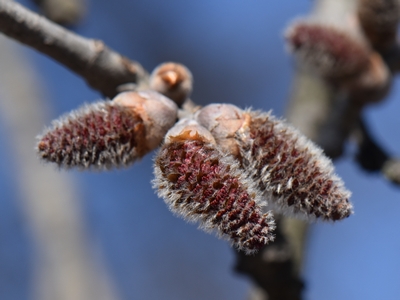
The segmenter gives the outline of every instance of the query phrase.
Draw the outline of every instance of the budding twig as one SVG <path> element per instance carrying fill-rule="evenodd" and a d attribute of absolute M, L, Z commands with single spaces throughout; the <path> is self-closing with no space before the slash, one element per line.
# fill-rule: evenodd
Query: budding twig
<path fill-rule="evenodd" d="M 335 175 L 332 162 L 323 154 L 322 150 L 296 129 L 282 120 L 277 119 L 269 113 L 249 111 L 245 112 L 231 104 L 210 104 L 199 111 L 196 116 L 200 123 L 208 129 L 216 139 L 217 144 L 226 152 L 240 159 L 243 170 L 255 183 L 260 192 L 269 203 L 271 209 L 279 213 L 296 216 L 308 219 L 338 220 L 348 217 L 352 211 L 352 206 L 349 201 L 350 193 L 344 188 L 342 180 Z"/>

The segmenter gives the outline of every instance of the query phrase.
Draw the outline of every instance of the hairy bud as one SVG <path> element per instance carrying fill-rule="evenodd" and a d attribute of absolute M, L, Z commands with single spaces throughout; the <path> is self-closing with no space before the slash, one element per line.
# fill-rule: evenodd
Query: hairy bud
<path fill-rule="evenodd" d="M 52 127 L 46 130 L 43 135 L 39 137 L 39 141 L 37 145 L 37 150 L 41 158 L 67 168 L 72 167 L 106 169 L 113 167 L 127 166 L 159 145 L 168 129 L 172 127 L 176 120 L 177 112 L 177 107 L 171 100 L 153 91 L 128 92 L 117 95 L 112 102 L 102 101 L 84 106 L 54 121 Z"/>
<path fill-rule="evenodd" d="M 260 199 L 251 182 L 243 176 L 239 165 L 233 158 L 222 153 L 215 144 L 210 141 L 209 133 L 194 121 L 184 121 L 178 129 L 172 129 L 167 135 L 165 143 L 160 150 L 155 161 L 155 179 L 153 183 L 154 188 L 158 189 L 158 195 L 163 198 L 173 212 L 189 221 L 198 221 L 201 228 L 207 231 L 217 230 L 218 235 L 229 240 L 236 247 L 248 253 L 253 253 L 273 239 L 272 231 L 276 228 L 271 212 L 263 213 Z"/>
<path fill-rule="evenodd" d="M 309 140 L 297 130 L 284 122 L 275 118 L 268 113 L 250 112 L 251 120 L 249 131 L 240 137 L 244 168 L 251 173 L 251 178 L 257 183 L 258 187 L 271 204 L 271 208 L 285 214 L 289 214 L 304 218 L 331 220 L 338 220 L 348 217 L 352 212 L 352 206 L 349 200 L 350 192 L 345 189 L 342 180 L 335 175 L 333 166 L 330 160 L 323 154 L 322 150 Z"/>
<path fill-rule="evenodd" d="M 186 99 L 188 99 L 192 91 L 193 81 L 192 75 L 190 71 L 184 65 L 171 62 L 167 62 L 169 63 L 164 63 L 157 67 L 152 73 L 150 77 L 150 88 L 158 92 L 175 101 L 176 104 L 180 106 L 183 104 Z"/>
<path fill-rule="evenodd" d="M 324 77 L 330 79 L 339 79 L 357 75 L 364 71 L 368 63 L 368 59 L 369 51 L 367 47 L 350 35 L 339 29 L 321 24 L 310 23 L 304 22 L 298 22 L 293 25 L 287 30 L 286 37 L 291 49 L 301 64 L 309 68 Z"/>
<path fill-rule="evenodd" d="M 358 15 L 362 29 L 363 28 L 364 32 L 374 48 L 381 50 L 395 43 L 396 39 L 397 26 L 400 20 L 400 1 L 396 0 L 358 0 Z"/>

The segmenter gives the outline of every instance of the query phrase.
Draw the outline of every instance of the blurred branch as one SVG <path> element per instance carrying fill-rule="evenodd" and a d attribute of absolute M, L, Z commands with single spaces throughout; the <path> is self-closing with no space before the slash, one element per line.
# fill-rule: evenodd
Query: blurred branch
<path fill-rule="evenodd" d="M 51 57 L 85 79 L 90 86 L 111 98 L 117 94 L 117 87 L 126 83 L 130 83 L 141 84 L 147 77 L 147 73 L 139 63 L 132 61 L 108 48 L 102 41 L 87 39 L 75 34 L 48 20 L 32 12 L 20 5 L 12 1 L 4 0 L 0 0 L 0 31 L 8 36 L 37 50 Z"/>
<path fill-rule="evenodd" d="M 370 133 L 369 129 L 366 125 L 364 120 L 360 118 L 357 129 L 354 132 L 355 139 L 358 145 L 358 151 L 356 155 L 356 160 L 362 169 L 369 172 L 382 172 L 385 177 L 390 181 L 395 184 L 400 184 L 400 160 L 389 155 L 375 140 Z"/>
<path fill-rule="evenodd" d="M 390 68 L 392 72 L 396 73 L 400 72 L 400 48 L 399 41 L 396 41 L 396 44 L 392 45 L 392 47 L 388 49 L 381 53 L 386 63 Z"/>
<path fill-rule="evenodd" d="M 34 137 L 44 124 L 45 113 L 47 105 L 43 104 L 43 96 L 36 78 L 27 61 L 16 51 L 16 47 L 3 37 L 0 37 L 0 64 L 7 72 L 0 73 L 1 94 L 0 101 L 1 115 L 10 129 L 9 142 L 15 154 L 19 192 L 23 202 L 21 206 L 28 221 L 37 250 L 35 254 L 34 297 L 30 298 L 43 300 L 58 299 L 62 300 L 117 299 L 111 283 L 103 267 L 91 255 L 90 245 L 88 244 L 78 198 L 73 191 L 74 186 L 67 174 L 62 174 L 40 164 L 32 147 Z"/>
<path fill-rule="evenodd" d="M 248 275 L 259 287 L 252 291 L 251 298 L 253 300 L 300 300 L 304 284 L 297 274 L 291 248 L 288 246 L 288 242 L 280 229 L 283 225 L 282 220 L 277 220 L 277 228 L 275 232 L 276 238 L 274 242 L 266 246 L 259 252 L 253 256 L 246 255 L 242 252 L 238 252 L 235 270 L 240 273 Z"/>
<path fill-rule="evenodd" d="M 332 157 L 339 157 L 342 153 L 344 144 L 356 124 L 361 108 L 355 101 L 349 101 L 349 94 L 317 76 L 297 69 L 287 113 L 287 120 L 298 128 L 309 138 L 320 144 L 327 154 Z M 257 256 L 246 258 L 238 254 L 238 264 L 236 268 L 239 272 L 244 273 L 253 278 L 258 286 L 254 287 L 250 296 L 250 300 L 294 300 L 303 299 L 302 294 L 304 286 L 301 276 L 304 249 L 309 225 L 304 221 L 283 217 L 279 221 L 282 225 L 277 227 L 276 231 L 277 241 L 266 246 Z M 318 20 L 326 24 L 338 24 L 355 31 L 359 29 L 351 24 L 353 23 L 356 0 L 317 0 L 315 4 L 315 9 L 311 18 Z"/>

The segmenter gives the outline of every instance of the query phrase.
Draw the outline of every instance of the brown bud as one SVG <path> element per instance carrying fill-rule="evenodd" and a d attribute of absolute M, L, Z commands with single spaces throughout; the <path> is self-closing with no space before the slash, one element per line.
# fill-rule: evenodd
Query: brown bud
<path fill-rule="evenodd" d="M 300 21 L 291 26 L 287 31 L 286 37 L 291 49 L 301 65 L 306 67 L 326 78 L 331 79 L 344 79 L 350 76 L 355 76 L 363 72 L 368 64 L 368 59 L 369 51 L 368 47 L 349 34 L 337 28 L 321 24 L 317 24 L 304 21 Z"/>
<path fill-rule="evenodd" d="M 152 150 L 159 146 L 168 130 L 175 124 L 177 117 L 177 111 L 178 109 L 175 103 L 161 94 L 150 90 L 134 92 L 125 92 L 117 95 L 112 101 L 129 108 L 133 111 L 139 113 L 143 120 L 146 130 L 145 144 L 146 144 L 148 148 Z"/>
<path fill-rule="evenodd" d="M 184 65 L 172 62 L 168 62 L 160 65 L 153 71 L 150 77 L 150 88 L 158 92 L 175 101 L 178 106 L 182 105 L 186 99 L 188 99 L 192 91 L 193 80 L 191 72 Z"/>
<path fill-rule="evenodd" d="M 87 105 L 54 121 L 51 128 L 47 129 L 39 139 L 37 150 L 42 159 L 55 163 L 64 168 L 72 167 L 106 169 L 113 167 L 127 166 L 159 145 L 168 129 L 174 125 L 177 113 L 177 107 L 173 102 L 165 97 L 151 91 L 138 93 L 132 92 L 119 94 L 112 102 L 101 101 Z"/>
<path fill-rule="evenodd" d="M 342 180 L 334 174 L 334 169 L 330 160 L 323 154 L 322 150 L 293 127 L 267 113 L 255 112 L 250 112 L 251 119 L 250 128 L 247 136 L 243 136 L 241 140 L 241 146 L 244 168 L 251 173 L 250 177 L 254 180 L 266 199 L 268 199 L 272 209 L 282 213 L 310 219 L 320 218 L 326 220 L 338 220 L 348 217 L 352 212 L 352 206 L 349 200 L 350 192 L 344 188 Z"/>
<path fill-rule="evenodd" d="M 175 126 L 170 129 L 167 134 L 165 138 L 165 142 L 185 141 L 190 140 L 198 140 L 206 143 L 217 144 L 213 136 L 207 129 L 202 126 L 200 126 L 198 122 L 194 120 L 190 119 L 183 119 L 174 125 Z"/>
<path fill-rule="evenodd" d="M 396 40 L 397 27 L 400 20 L 400 1 L 396 0 L 358 0 L 358 15 L 361 26 L 370 42 L 375 49 L 382 50 L 386 49 L 394 44 Z"/>
<path fill-rule="evenodd" d="M 235 137 L 238 130 L 246 126 L 249 121 L 249 116 L 242 109 L 230 104 L 211 104 L 204 107 L 195 114 L 195 119 L 203 126 L 209 130 L 214 137 L 218 145 L 226 152 L 231 154 L 236 157 L 240 156 L 240 152 Z"/>
<path fill-rule="evenodd" d="M 272 231 L 276 228 L 271 212 L 263 213 L 259 194 L 250 181 L 244 177 L 239 165 L 233 158 L 222 153 L 214 143 L 210 143 L 208 135 L 204 129 L 193 121 L 189 121 L 187 129 L 182 122 L 178 130 L 173 129 L 167 134 L 166 141 L 157 155 L 155 162 L 155 179 L 152 186 L 158 190 L 158 195 L 163 198 L 173 212 L 187 220 L 200 223 L 200 227 L 207 231 L 216 230 L 219 236 L 229 240 L 234 246 L 248 253 L 253 253 L 273 239 Z"/>

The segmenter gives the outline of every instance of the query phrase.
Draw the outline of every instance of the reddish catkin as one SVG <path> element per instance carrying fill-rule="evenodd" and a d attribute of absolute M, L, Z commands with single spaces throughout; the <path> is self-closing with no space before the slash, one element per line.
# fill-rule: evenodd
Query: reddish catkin
<path fill-rule="evenodd" d="M 339 220 L 350 215 L 353 208 L 349 202 L 350 193 L 344 188 L 341 180 L 335 175 L 332 163 L 323 153 L 321 149 L 313 143 L 297 130 L 281 120 L 275 118 L 271 114 L 251 111 L 244 111 L 234 105 L 226 104 L 210 104 L 197 112 L 195 117 L 200 124 L 212 132 L 218 145 L 227 153 L 241 160 L 243 171 L 253 180 L 263 199 L 269 203 L 268 207 L 281 213 L 309 219 Z"/>
<path fill-rule="evenodd" d="M 143 156 L 161 143 L 163 137 L 167 131 L 175 122 L 177 110 L 176 105 L 170 100 L 154 92 L 139 92 L 141 93 L 129 92 L 120 94 L 112 101 L 102 101 L 86 105 L 75 111 L 69 113 L 57 120 L 53 121 L 52 127 L 46 130 L 42 136 L 38 137 L 37 151 L 43 160 L 55 163 L 64 168 L 76 167 L 83 168 L 107 169 L 114 167 L 127 166 Z M 158 107 L 159 111 L 151 108 Z M 156 130 L 158 135 L 152 133 Z"/>
<path fill-rule="evenodd" d="M 288 28 L 286 35 L 286 39 L 290 47 L 300 64 L 314 71 L 318 74 L 326 78 L 339 79 L 357 75 L 364 71 L 368 63 L 369 50 L 367 46 L 358 41 L 353 37 L 340 29 L 321 24 L 311 23 L 304 21 L 299 21 Z"/>
<path fill-rule="evenodd" d="M 334 174 L 334 169 L 330 160 L 323 154 L 322 150 L 309 140 L 296 129 L 267 113 L 249 112 L 251 121 L 248 131 L 241 136 L 241 145 L 244 167 L 251 172 L 251 177 L 258 185 L 264 196 L 271 204 L 271 208 L 282 213 L 310 219 L 318 218 L 335 221 L 348 217 L 352 212 L 352 206 L 349 200 L 351 193 L 344 188 L 342 180 Z"/>
<path fill-rule="evenodd" d="M 191 125 L 189 134 L 186 127 L 180 133 L 167 136 L 166 141 L 160 150 L 155 161 L 155 179 L 153 183 L 154 188 L 158 189 L 158 195 L 163 198 L 173 212 L 189 221 L 198 221 L 201 228 L 207 231 L 217 230 L 219 236 L 229 240 L 235 247 L 249 254 L 256 251 L 273 239 L 274 221 L 271 212 L 264 213 L 260 205 L 261 201 L 257 192 L 252 185 L 242 174 L 238 164 L 231 156 L 226 156 L 207 138 L 203 138 L 200 132 L 206 129 L 196 130 L 200 125 Z"/>

